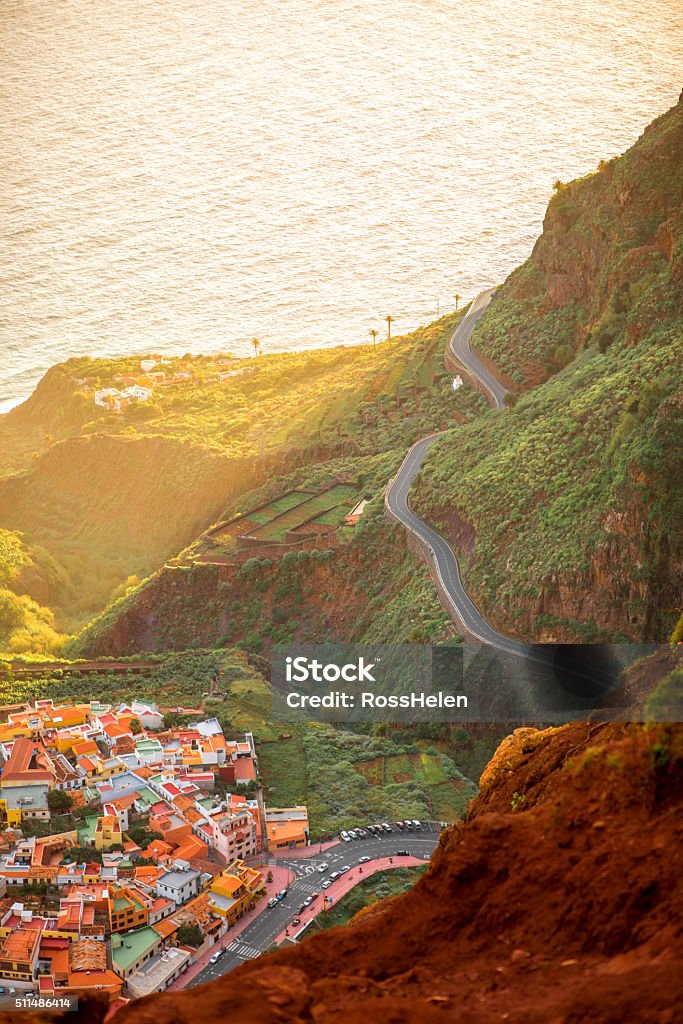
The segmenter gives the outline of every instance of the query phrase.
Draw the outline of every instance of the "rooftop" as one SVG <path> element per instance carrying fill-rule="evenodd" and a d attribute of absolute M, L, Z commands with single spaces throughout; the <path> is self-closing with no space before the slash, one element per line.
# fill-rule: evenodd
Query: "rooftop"
<path fill-rule="evenodd" d="M 112 957 L 115 967 L 124 971 L 147 951 L 159 942 L 161 937 L 157 930 L 149 926 L 126 932 L 121 938 L 120 943 L 112 938 Z"/>
<path fill-rule="evenodd" d="M 128 978 L 128 985 L 132 995 L 140 997 L 157 991 L 163 987 L 168 978 L 187 963 L 193 954 L 189 950 L 178 948 L 171 948 L 161 953 L 157 954 L 139 968 L 133 975 Z"/>

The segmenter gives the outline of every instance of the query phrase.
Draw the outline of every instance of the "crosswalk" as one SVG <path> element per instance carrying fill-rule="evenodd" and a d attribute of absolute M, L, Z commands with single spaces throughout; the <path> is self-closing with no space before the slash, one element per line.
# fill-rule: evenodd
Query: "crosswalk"
<path fill-rule="evenodd" d="M 296 890 L 307 894 L 311 894 L 314 892 L 319 891 L 320 887 L 320 881 L 311 880 L 313 881 L 298 881 L 296 885 Z"/>
<path fill-rule="evenodd" d="M 261 950 L 255 948 L 245 943 L 240 942 L 237 938 L 227 946 L 228 951 L 233 953 L 243 959 L 253 959 L 257 957 L 261 954 Z"/>

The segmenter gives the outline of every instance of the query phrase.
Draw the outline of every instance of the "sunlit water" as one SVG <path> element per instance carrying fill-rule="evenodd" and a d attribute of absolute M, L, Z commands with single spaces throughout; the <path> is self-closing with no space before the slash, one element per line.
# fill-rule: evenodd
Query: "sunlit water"
<path fill-rule="evenodd" d="M 586 173 L 633 142 L 647 123 L 677 100 L 683 56 L 683 3 L 675 0 L 224 0 L 1 0 L 2 64 L 0 313 L 1 401 L 26 395 L 49 364 L 74 354 L 250 350 L 249 339 L 258 335 L 265 351 L 365 341 L 391 312 L 398 333 L 453 307 L 454 292 L 467 296 L 502 278 L 531 251 L 554 180 Z"/>

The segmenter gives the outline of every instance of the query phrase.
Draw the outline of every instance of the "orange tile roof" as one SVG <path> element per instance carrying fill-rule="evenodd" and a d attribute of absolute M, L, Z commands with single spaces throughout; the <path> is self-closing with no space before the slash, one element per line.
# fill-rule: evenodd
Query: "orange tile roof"
<path fill-rule="evenodd" d="M 135 879 L 147 880 L 156 879 L 158 872 L 158 868 L 153 865 L 143 865 L 135 868 Z"/>
<path fill-rule="evenodd" d="M 106 945 L 98 940 L 88 937 L 84 937 L 71 943 L 68 951 L 71 970 L 77 971 L 94 970 L 107 970 L 107 958 Z"/>
<path fill-rule="evenodd" d="M 112 738 L 125 736 L 130 730 L 116 723 L 105 725 L 104 732 Z"/>
<path fill-rule="evenodd" d="M 156 923 L 153 927 L 162 937 L 167 938 L 178 930 L 179 925 L 170 918 L 166 918 Z"/>
<path fill-rule="evenodd" d="M 2 783 L 13 782 L 51 782 L 54 774 L 50 771 L 51 761 L 42 744 L 23 737 L 19 737 L 13 741 L 11 753 L 6 763 L 2 776 Z"/>
<path fill-rule="evenodd" d="M 244 884 L 241 879 L 234 875 L 221 875 L 213 880 L 211 887 L 212 891 L 231 896 Z"/>
<path fill-rule="evenodd" d="M 0 946 L 0 959 L 25 962 L 30 961 L 40 937 L 40 932 L 34 929 L 21 928 L 7 935 Z"/>

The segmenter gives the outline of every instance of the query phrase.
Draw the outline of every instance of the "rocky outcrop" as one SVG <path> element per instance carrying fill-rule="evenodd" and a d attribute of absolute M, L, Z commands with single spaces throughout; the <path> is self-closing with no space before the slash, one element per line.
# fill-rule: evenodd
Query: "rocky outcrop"
<path fill-rule="evenodd" d="M 503 1020 L 513 1024 L 613 1024 L 674 1024 L 683 1001 L 683 843 L 683 728 L 577 724 L 544 731 L 520 730 L 502 745 L 485 774 L 482 794 L 474 801 L 466 821 L 444 833 L 429 872 L 408 893 L 361 917 L 351 926 L 321 933 L 290 950 L 268 955 L 203 988 L 154 996 L 131 1004 L 116 1015 L 121 1024 L 193 1024 L 198 1019 L 213 1024 L 225 1020 L 255 1024 L 360 1024 L 370 1020 L 428 1024 L 492 1024 Z M 98 1011 L 90 1006 L 88 1021 L 98 1021 Z"/>

